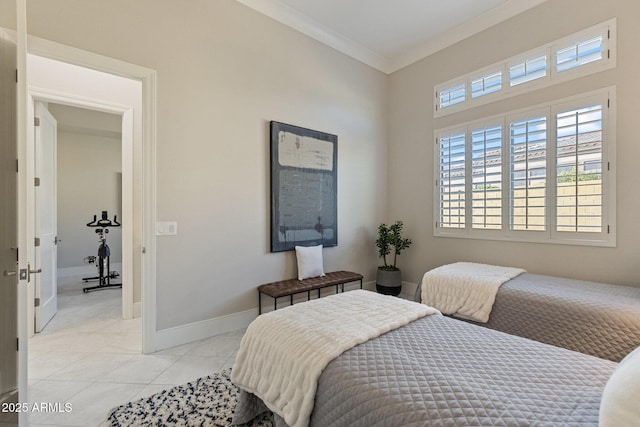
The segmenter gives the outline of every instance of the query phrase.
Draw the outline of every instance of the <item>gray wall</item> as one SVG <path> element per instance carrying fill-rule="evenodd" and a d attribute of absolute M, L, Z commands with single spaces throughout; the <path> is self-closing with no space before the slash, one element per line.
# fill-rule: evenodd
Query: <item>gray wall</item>
<path fill-rule="evenodd" d="M 447 263 L 465 260 L 524 267 L 531 272 L 640 286 L 640 232 L 637 163 L 640 153 L 637 137 L 640 56 L 638 52 L 640 20 L 640 3 L 634 0 L 591 1 L 577 0 L 550 0 L 537 7 L 454 45 L 391 75 L 390 82 L 389 199 L 389 218 L 405 219 L 408 234 L 413 237 L 416 245 L 402 255 L 401 267 L 406 271 L 404 279 L 417 284 L 428 269 Z M 601 88 L 617 84 L 617 179 L 617 248 L 608 248 L 444 238 L 433 238 L 433 147 L 434 129 L 512 110 Z M 613 17 L 618 19 L 618 35 L 617 68 L 438 119 L 432 119 L 433 86 L 604 21 Z"/>
<path fill-rule="evenodd" d="M 121 139 L 112 137 L 97 135 L 80 131 L 68 132 L 58 131 L 57 174 L 58 182 L 58 237 L 63 240 L 58 247 L 58 268 L 80 267 L 85 265 L 82 260 L 89 255 L 97 256 L 99 241 L 94 228 L 90 228 L 85 225 L 92 220 L 94 215 L 100 216 L 102 210 L 107 210 L 112 221 L 115 214 L 121 219 Z M 110 263 L 122 263 L 122 247 L 121 228 L 110 228 L 106 238 L 111 251 Z"/>
<path fill-rule="evenodd" d="M 269 120 L 275 120 L 339 135 L 338 204 L 339 246 L 324 250 L 325 270 L 348 269 L 364 273 L 367 281 L 373 279 L 377 262 L 373 240 L 377 224 L 384 219 L 386 200 L 388 77 L 232 0 L 194 0 L 186 7 L 180 2 L 165 0 L 115 1 L 107 2 L 30 0 L 28 6 L 28 30 L 33 35 L 157 70 L 157 220 L 178 222 L 178 236 L 157 238 L 157 326 L 159 330 L 256 308 L 256 286 L 262 283 L 296 276 L 294 252 L 269 254 Z"/>

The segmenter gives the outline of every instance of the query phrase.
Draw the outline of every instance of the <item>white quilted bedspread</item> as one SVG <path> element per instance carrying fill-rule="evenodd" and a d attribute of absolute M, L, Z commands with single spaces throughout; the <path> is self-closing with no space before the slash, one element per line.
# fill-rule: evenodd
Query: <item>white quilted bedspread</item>
<path fill-rule="evenodd" d="M 284 418 L 290 427 L 307 427 L 313 409 L 318 380 L 325 367 L 335 358 L 348 349 L 427 315 L 439 313 L 436 309 L 425 305 L 363 290 L 355 290 L 301 303 L 262 315 L 252 322 L 244 336 L 232 370 L 231 379 L 237 386 L 261 398 L 267 407 Z"/>

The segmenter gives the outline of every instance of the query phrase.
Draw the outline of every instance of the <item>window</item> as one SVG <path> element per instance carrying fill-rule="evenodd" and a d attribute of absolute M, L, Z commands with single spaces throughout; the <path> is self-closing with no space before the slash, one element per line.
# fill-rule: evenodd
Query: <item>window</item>
<path fill-rule="evenodd" d="M 434 117 L 439 117 L 520 94 L 608 69 L 616 66 L 615 41 L 616 18 L 605 22 L 526 52 L 435 86 Z"/>
<path fill-rule="evenodd" d="M 602 160 L 603 156 L 602 125 L 602 105 L 598 104 L 579 109 L 561 112 L 556 115 L 557 131 L 556 163 L 557 175 L 556 181 L 557 207 L 557 232 L 574 232 L 597 233 L 601 232 L 603 227 L 602 208 Z"/>
<path fill-rule="evenodd" d="M 439 102 L 440 108 L 444 108 L 448 107 L 464 102 L 466 98 L 466 88 L 464 83 L 462 83 L 445 89 L 439 92 Z"/>
<path fill-rule="evenodd" d="M 502 125 L 497 125 L 471 130 L 472 178 L 472 227 L 479 229 L 500 229 L 502 222 Z"/>
<path fill-rule="evenodd" d="M 465 152 L 466 148 L 465 133 L 453 133 L 439 137 L 439 176 L 438 180 L 439 184 L 439 222 L 441 227 L 452 228 L 464 228 L 465 224 L 466 206 L 466 182 L 465 184 L 466 161 Z"/>
<path fill-rule="evenodd" d="M 568 47 L 561 49 L 556 52 L 556 72 L 562 72 L 602 59 L 603 51 L 603 36 L 601 35 L 594 38 L 573 44 Z"/>
<path fill-rule="evenodd" d="M 542 116 L 509 123 L 510 133 L 510 191 L 509 204 L 510 210 L 510 230 L 525 230 L 542 231 L 546 229 L 545 206 L 547 181 L 546 177 L 547 123 L 546 116 Z"/>
<path fill-rule="evenodd" d="M 509 67 L 510 73 L 510 86 L 514 86 L 529 82 L 547 76 L 547 56 L 545 55 L 524 59 L 515 63 Z"/>
<path fill-rule="evenodd" d="M 502 89 L 502 71 L 496 71 L 486 74 L 482 75 L 473 79 L 471 83 L 471 94 L 472 98 L 476 98 L 498 91 Z"/>
<path fill-rule="evenodd" d="M 615 220 L 615 184 L 611 164 L 615 150 L 614 121 L 615 87 L 590 93 L 549 103 L 509 114 L 469 123 L 436 132 L 436 156 L 435 235 L 446 236 L 593 245 L 615 246 L 615 233 L 610 232 Z"/>

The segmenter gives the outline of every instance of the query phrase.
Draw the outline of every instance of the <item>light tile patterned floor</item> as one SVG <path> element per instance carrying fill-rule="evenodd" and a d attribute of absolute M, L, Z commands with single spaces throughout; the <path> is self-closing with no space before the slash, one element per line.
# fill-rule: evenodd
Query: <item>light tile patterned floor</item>
<path fill-rule="evenodd" d="M 29 341 L 29 392 L 30 408 L 35 403 L 58 404 L 59 411 L 31 412 L 29 426 L 104 426 L 108 411 L 115 406 L 206 376 L 232 366 L 244 330 L 230 333 L 150 354 L 141 354 L 141 319 L 121 320 L 121 289 L 107 289 L 83 294 L 81 277 L 59 278 L 58 301 L 58 312 L 44 330 Z M 64 412 L 64 406 L 69 402 L 72 411 Z"/>

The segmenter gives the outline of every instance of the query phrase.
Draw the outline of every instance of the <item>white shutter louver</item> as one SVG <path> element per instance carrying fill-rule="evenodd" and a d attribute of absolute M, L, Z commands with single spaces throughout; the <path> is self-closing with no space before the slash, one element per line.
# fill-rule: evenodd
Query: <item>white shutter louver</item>
<path fill-rule="evenodd" d="M 502 225 L 502 126 L 495 126 L 471 131 L 472 165 L 472 227 L 479 229 L 501 229 Z"/>
<path fill-rule="evenodd" d="M 573 44 L 565 48 L 559 49 L 556 53 L 556 72 L 562 72 L 568 70 L 602 59 L 603 51 L 603 36 L 600 36 Z"/>
<path fill-rule="evenodd" d="M 557 180 L 556 190 L 557 196 L 557 231 L 597 233 L 602 232 L 602 198 L 603 194 L 602 179 L 602 158 L 603 154 L 602 131 L 602 104 L 560 113 L 556 115 L 557 125 L 557 139 L 556 158 Z"/>
<path fill-rule="evenodd" d="M 439 137 L 439 226 L 445 228 L 465 228 L 465 212 L 466 208 L 465 191 L 466 187 L 465 178 L 466 157 L 465 150 L 465 133 Z"/>
<path fill-rule="evenodd" d="M 544 231 L 546 227 L 545 215 L 546 211 L 545 201 L 546 197 L 546 162 L 547 120 L 545 116 L 510 123 L 510 230 L 523 230 Z"/>

